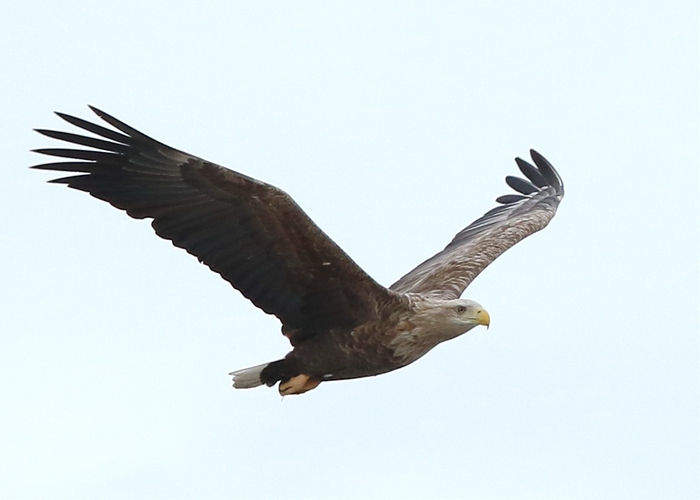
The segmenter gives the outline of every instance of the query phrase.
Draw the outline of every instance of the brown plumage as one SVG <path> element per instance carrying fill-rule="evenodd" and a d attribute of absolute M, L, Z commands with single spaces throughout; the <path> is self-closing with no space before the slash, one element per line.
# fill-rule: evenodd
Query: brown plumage
<path fill-rule="evenodd" d="M 547 226 L 564 194 L 563 183 L 554 169 L 538 152 L 530 151 L 536 167 L 518 158 L 516 162 L 528 180 L 508 176 L 507 183 L 522 195 L 507 195 L 498 199 L 500 205 L 461 231 L 443 251 L 428 259 L 387 289 L 373 280 L 307 216 L 288 194 L 273 186 L 180 151 L 156 141 L 96 108 L 92 110 L 116 131 L 66 114 L 56 113 L 67 122 L 97 136 L 93 137 L 49 130 L 37 130 L 41 134 L 85 148 L 73 149 L 37 149 L 38 153 L 71 160 L 38 165 L 32 168 L 80 174 L 52 180 L 89 193 L 138 218 L 150 218 L 157 234 L 189 252 L 231 284 L 258 307 L 282 321 L 282 331 L 295 347 L 284 359 L 233 372 L 235 388 L 280 384 L 281 394 L 299 394 L 314 388 L 322 381 L 363 377 L 384 373 L 409 364 L 440 343 L 490 321 L 487 312 L 475 302 L 459 298 L 471 281 L 500 254 L 527 236 Z"/>

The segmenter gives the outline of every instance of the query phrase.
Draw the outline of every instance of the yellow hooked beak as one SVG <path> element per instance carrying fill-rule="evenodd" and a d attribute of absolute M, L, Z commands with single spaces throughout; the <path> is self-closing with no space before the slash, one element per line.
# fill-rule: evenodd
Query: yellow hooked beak
<path fill-rule="evenodd" d="M 481 310 L 478 310 L 475 317 L 477 320 L 478 324 L 486 326 L 488 330 L 490 324 L 490 317 L 489 313 L 485 310 L 483 309 L 479 309 Z"/>

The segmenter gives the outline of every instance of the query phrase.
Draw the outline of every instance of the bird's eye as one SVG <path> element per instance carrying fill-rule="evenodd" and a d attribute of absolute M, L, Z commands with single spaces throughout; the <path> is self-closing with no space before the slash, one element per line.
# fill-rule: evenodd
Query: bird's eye
<path fill-rule="evenodd" d="M 456 312 L 460 314 L 464 313 L 466 311 L 466 307 L 462 305 L 460 305 L 456 307 Z"/>

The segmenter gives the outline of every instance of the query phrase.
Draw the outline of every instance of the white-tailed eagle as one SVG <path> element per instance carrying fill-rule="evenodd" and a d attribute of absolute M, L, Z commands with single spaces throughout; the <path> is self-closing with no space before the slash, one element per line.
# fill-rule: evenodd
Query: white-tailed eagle
<path fill-rule="evenodd" d="M 316 387 L 320 382 L 378 375 L 410 364 L 441 342 L 460 336 L 478 325 L 489 325 L 489 315 L 479 303 L 459 298 L 472 280 L 506 249 L 549 224 L 564 194 L 563 182 L 550 163 L 534 150 L 530 152 L 534 164 L 515 158 L 526 179 L 508 176 L 505 182 L 518 193 L 497 197 L 499 205 L 459 232 L 445 249 L 422 263 L 387 289 L 372 279 L 307 216 L 288 194 L 273 186 L 162 144 L 98 109 L 91 109 L 113 129 L 61 113 L 56 114 L 69 123 L 94 135 L 90 136 L 50 130 L 37 130 L 40 134 L 76 145 L 78 149 L 54 148 L 34 151 L 69 160 L 32 167 L 78 174 L 49 181 L 87 192 L 138 219 L 151 218 L 155 233 L 195 256 L 266 313 L 276 315 L 293 348 L 283 359 L 232 372 L 234 388 L 245 388 L 278 383 L 281 395 L 300 394 Z"/>

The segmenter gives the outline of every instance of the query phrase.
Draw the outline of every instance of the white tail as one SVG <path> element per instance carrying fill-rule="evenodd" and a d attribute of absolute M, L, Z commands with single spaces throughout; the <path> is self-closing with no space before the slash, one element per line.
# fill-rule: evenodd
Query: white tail
<path fill-rule="evenodd" d="M 268 366 L 271 363 L 265 363 L 263 364 L 231 372 L 229 375 L 233 376 L 233 387 L 237 389 L 251 388 L 263 385 L 260 375 L 264 368 Z"/>

